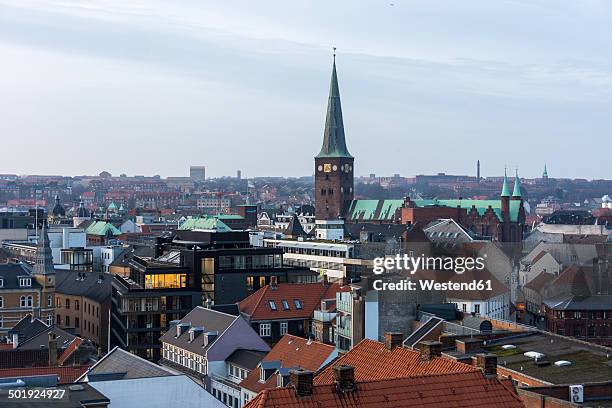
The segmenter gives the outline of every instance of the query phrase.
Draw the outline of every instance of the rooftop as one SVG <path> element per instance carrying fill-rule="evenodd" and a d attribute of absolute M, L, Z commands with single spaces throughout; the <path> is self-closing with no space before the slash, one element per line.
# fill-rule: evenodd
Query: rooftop
<path fill-rule="evenodd" d="M 437 408 L 476 407 L 520 408 L 524 406 L 514 390 L 509 384 L 496 378 L 487 378 L 479 371 L 457 373 L 434 374 L 403 378 L 388 378 L 366 381 L 357 380 L 355 391 L 340 392 L 334 385 L 314 385 L 311 396 L 297 396 L 293 387 L 278 388 L 265 390 L 247 404 L 248 408 L 280 407 L 343 407 L 393 408 L 402 407 Z"/>

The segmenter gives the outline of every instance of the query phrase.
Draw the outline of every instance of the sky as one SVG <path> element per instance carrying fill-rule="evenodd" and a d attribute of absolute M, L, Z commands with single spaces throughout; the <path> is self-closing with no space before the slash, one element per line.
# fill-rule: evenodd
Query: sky
<path fill-rule="evenodd" d="M 313 159 L 322 142 L 333 47 L 337 47 L 337 64 L 348 149 L 355 158 L 355 174 L 475 174 L 476 160 L 480 159 L 482 176 L 500 176 L 507 167 L 525 177 L 539 177 L 546 163 L 550 177 L 612 178 L 610 162 L 612 143 L 612 3 L 604 0 L 513 0 L 411 1 L 311 0 L 153 1 L 131 0 L 60 1 L 0 0 L 0 173 L 84 175 L 108 171 L 113 174 L 187 176 L 191 165 L 206 165 L 208 177 L 232 175 L 240 168 L 244 177 L 310 175 L 314 169 Z"/>

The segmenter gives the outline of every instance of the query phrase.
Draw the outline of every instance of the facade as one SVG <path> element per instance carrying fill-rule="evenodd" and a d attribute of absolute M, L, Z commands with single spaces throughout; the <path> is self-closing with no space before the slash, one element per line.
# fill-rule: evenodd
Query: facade
<path fill-rule="evenodd" d="M 238 306 L 241 312 L 260 336 L 270 344 L 275 344 L 285 333 L 303 337 L 309 336 L 313 332 L 312 323 L 315 311 L 319 308 L 323 300 L 335 300 L 337 292 L 349 289 L 343 288 L 338 284 L 325 282 L 296 284 L 286 283 L 277 283 L 273 280 L 271 284 L 263 287 L 253 294 L 239 302 Z"/>
<path fill-rule="evenodd" d="M 248 373 L 243 372 L 249 360 L 260 358 L 271 349 L 248 324 L 242 317 L 231 315 L 218 311 L 197 306 L 182 319 L 174 322 L 170 329 L 160 339 L 162 346 L 162 356 L 161 363 L 190 376 L 200 383 L 212 394 L 230 407 L 234 407 L 240 400 L 240 388 L 238 384 Z M 242 358 L 235 353 L 240 350 L 255 352 L 255 355 L 243 355 Z"/>
<path fill-rule="evenodd" d="M 80 337 L 88 339 L 104 352 L 109 350 L 108 337 L 110 320 L 111 288 L 112 276 L 108 274 L 85 272 L 58 270 L 56 276 L 55 303 L 56 301 L 55 318 L 57 326 L 70 330 Z"/>
<path fill-rule="evenodd" d="M 335 60 L 334 56 L 325 127 L 323 144 L 320 152 L 315 158 L 315 215 L 318 220 L 332 220 L 340 218 L 346 203 L 353 199 L 354 177 L 354 158 L 349 153 L 346 145 L 341 105 Z"/>
<path fill-rule="evenodd" d="M 350 285 L 350 291 L 342 291 L 336 293 L 336 303 L 335 332 L 334 343 L 339 350 L 348 351 L 365 338 L 365 333 L 366 315 L 365 317 L 366 300 L 361 287 L 354 285 Z"/>
<path fill-rule="evenodd" d="M 205 166 L 190 166 L 190 178 L 195 181 L 205 181 L 206 177 Z"/>

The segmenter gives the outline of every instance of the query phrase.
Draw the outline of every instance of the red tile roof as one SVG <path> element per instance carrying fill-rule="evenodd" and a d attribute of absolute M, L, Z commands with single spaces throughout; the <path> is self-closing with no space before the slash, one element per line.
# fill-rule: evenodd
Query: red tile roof
<path fill-rule="evenodd" d="M 542 249 L 533 259 L 532 258 L 531 265 L 533 265 L 536 263 L 548 253 Z"/>
<path fill-rule="evenodd" d="M 441 408 L 471 407 L 476 408 L 525 408 L 514 389 L 494 378 L 485 378 L 481 371 L 461 373 L 438 374 L 406 378 L 387 379 L 374 381 L 357 382 L 355 392 L 339 392 L 333 384 L 315 385 L 311 396 L 297 396 L 292 387 L 269 389 L 262 391 L 245 406 L 249 408 L 284 407 L 288 408 L 327 407 L 339 407 L 398 408 L 402 407 Z"/>
<path fill-rule="evenodd" d="M 314 384 L 333 384 L 333 367 L 341 364 L 353 366 L 355 370 L 355 377 L 357 381 L 366 381 L 431 374 L 480 371 L 476 367 L 443 357 L 435 357 L 430 361 L 422 359 L 419 351 L 401 347 L 396 347 L 392 351 L 388 351 L 383 343 L 367 339 L 364 339 L 352 349 L 327 366 L 314 377 Z"/>
<path fill-rule="evenodd" d="M 72 383 L 89 369 L 89 366 L 79 366 L 75 367 L 71 366 L 72 367 L 42 367 L 18 368 L 0 369 L 0 378 L 24 377 L 55 374 L 58 375 L 58 384 L 67 384 Z"/>
<path fill-rule="evenodd" d="M 82 343 L 84 341 L 80 338 L 77 337 L 73 339 L 73 340 L 65 349 L 59 357 L 58 359 L 58 363 L 59 365 L 63 365 L 66 361 L 76 350 Z"/>
<path fill-rule="evenodd" d="M 317 371 L 335 350 L 334 346 L 329 345 L 295 336 L 286 334 L 279 341 L 266 356 L 262 361 L 280 361 L 283 368 L 301 368 L 312 371 Z M 251 371 L 247 377 L 241 382 L 240 386 L 256 392 L 266 388 L 272 388 L 276 387 L 276 375 L 271 376 L 266 382 L 260 382 L 260 373 L 259 368 Z"/>
<path fill-rule="evenodd" d="M 555 279 L 555 275 L 543 271 L 525 285 L 525 287 L 533 290 L 539 293 L 548 283 Z"/>
<path fill-rule="evenodd" d="M 337 292 L 351 289 L 347 287 L 342 287 L 338 284 L 312 283 L 299 284 L 289 283 L 279 283 L 275 290 L 270 284 L 263 287 L 240 302 L 239 307 L 240 311 L 250 316 L 250 321 L 304 318 L 312 317 L 315 309 L 319 308 L 322 299 L 334 299 Z M 296 307 L 295 300 L 298 300 L 301 304 L 301 309 Z M 270 301 L 273 301 L 276 308 L 274 311 L 271 306 Z M 286 301 L 288 308 L 284 308 L 283 301 Z"/>

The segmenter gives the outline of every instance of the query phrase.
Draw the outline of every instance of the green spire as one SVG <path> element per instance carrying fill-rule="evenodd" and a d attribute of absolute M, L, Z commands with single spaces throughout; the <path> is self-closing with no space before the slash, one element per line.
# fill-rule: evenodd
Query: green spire
<path fill-rule="evenodd" d="M 338 81 L 336 70 L 335 57 L 335 48 L 334 50 L 334 59 L 329 93 L 323 144 L 320 153 L 315 157 L 341 157 L 352 158 L 347 148 L 345 138 Z"/>
<path fill-rule="evenodd" d="M 520 179 L 518 175 L 518 170 L 516 170 L 516 172 L 514 186 L 512 197 L 521 197 L 522 195 L 520 181 Z"/>
<path fill-rule="evenodd" d="M 543 174 L 542 176 L 543 178 L 547 178 L 548 177 L 547 168 L 546 164 L 545 163 L 544 168 Z"/>
<path fill-rule="evenodd" d="M 506 170 L 505 170 L 502 188 L 501 195 L 501 197 L 510 197 L 510 195 Z"/>

